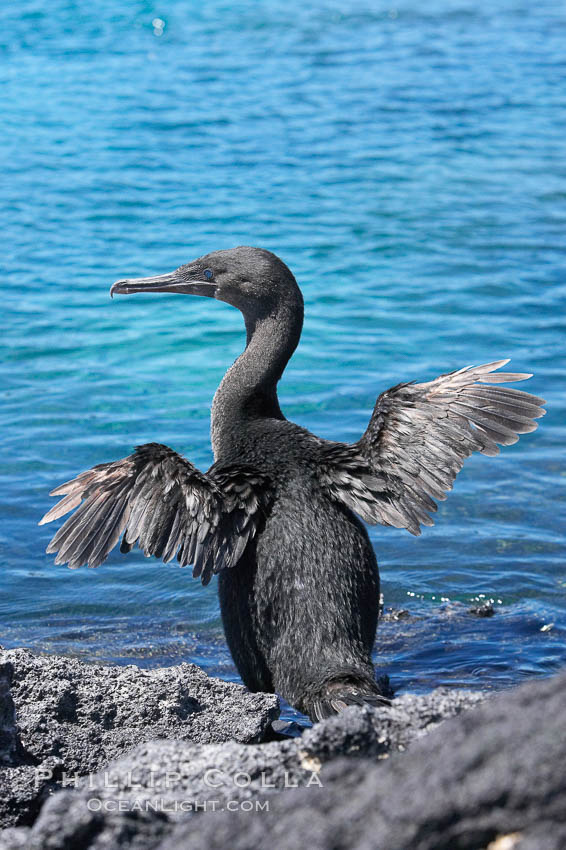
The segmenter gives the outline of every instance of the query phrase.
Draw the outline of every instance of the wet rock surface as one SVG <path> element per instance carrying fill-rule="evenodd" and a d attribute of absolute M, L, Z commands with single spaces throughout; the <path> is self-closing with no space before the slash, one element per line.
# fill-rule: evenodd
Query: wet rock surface
<path fill-rule="evenodd" d="M 469 613 L 475 616 L 482 618 L 486 618 L 494 616 L 495 612 L 494 605 L 490 602 L 485 602 L 478 605 L 474 606 L 469 609 Z"/>
<path fill-rule="evenodd" d="M 114 723 L 123 722 L 125 750 L 114 737 L 96 751 L 96 768 L 91 753 L 80 763 L 80 749 L 58 730 L 58 739 L 68 744 L 54 753 L 55 729 L 72 722 L 82 728 L 85 697 L 98 679 L 88 665 L 67 659 L 40 658 L 20 650 L 9 653 L 14 669 L 12 691 L 24 753 L 30 746 L 46 777 L 23 821 L 2 803 L 6 828 L 0 832 L 0 850 L 49 850 L 123 848 L 131 850 L 182 850 L 186 848 L 255 848 L 259 846 L 345 848 L 517 850 L 560 850 L 566 833 L 566 675 L 530 683 L 499 696 L 443 688 L 424 696 L 404 695 L 395 699 L 391 708 L 354 707 L 307 730 L 299 737 L 265 741 L 270 723 L 277 715 L 272 697 L 248 694 L 244 689 L 211 679 L 190 665 L 153 672 L 154 696 L 149 695 L 148 673 L 132 668 L 95 668 L 115 671 L 107 678 L 104 703 L 118 705 Z M 195 731 L 197 712 L 175 713 L 180 672 L 164 681 L 161 674 L 184 670 L 186 695 L 204 704 L 204 695 L 222 693 L 224 732 L 210 719 Z M 62 679 L 63 666 L 70 664 L 74 673 L 41 700 L 40 675 L 46 673 L 50 663 L 54 678 Z M 15 770 L 36 770 L 30 764 L 0 768 L 5 790 L 13 787 Z M 67 787 L 61 787 L 62 764 L 73 763 L 82 777 L 66 777 Z M 77 698 L 69 701 L 69 681 L 75 681 Z M 154 725 L 142 725 L 149 706 Z M 114 688 L 130 703 L 121 710 L 122 697 L 111 696 Z M 69 705 L 79 720 L 69 721 Z M 129 670 L 125 686 L 118 675 Z M 25 701 L 38 697 L 40 708 Z"/>

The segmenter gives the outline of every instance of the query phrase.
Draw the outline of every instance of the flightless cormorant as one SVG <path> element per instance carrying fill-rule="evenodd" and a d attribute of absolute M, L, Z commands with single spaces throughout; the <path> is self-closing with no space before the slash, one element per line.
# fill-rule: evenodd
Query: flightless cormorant
<path fill-rule="evenodd" d="M 466 457 L 476 450 L 491 457 L 537 426 L 534 420 L 543 415 L 542 399 L 516 389 L 493 386 L 531 376 L 497 372 L 508 360 L 460 369 L 424 383 L 401 383 L 379 395 L 366 432 L 353 444 L 323 440 L 285 418 L 279 405 L 276 386 L 298 343 L 303 325 L 303 297 L 292 273 L 277 256 L 261 248 L 243 247 L 211 253 L 166 275 L 117 281 L 111 294 L 146 292 L 186 293 L 219 299 L 241 310 L 248 335 L 245 350 L 226 373 L 213 399 L 211 431 L 215 462 L 205 474 L 170 448 L 156 443 L 141 445 L 125 459 L 98 465 L 52 491 L 52 495 L 65 497 L 41 520 L 48 523 L 75 509 L 50 542 L 47 552 L 58 553 L 56 564 L 99 566 L 122 536 L 121 552 L 129 552 L 137 542 L 146 554 L 192 566 L 205 585 L 218 572 L 221 612 L 228 644 L 244 683 L 254 691 L 275 691 L 316 720 L 356 702 L 385 703 L 376 684 L 371 657 L 378 617 L 379 577 L 375 555 L 362 521 L 402 528 L 419 535 L 421 525 L 433 525 L 430 515 L 452 484 Z"/>

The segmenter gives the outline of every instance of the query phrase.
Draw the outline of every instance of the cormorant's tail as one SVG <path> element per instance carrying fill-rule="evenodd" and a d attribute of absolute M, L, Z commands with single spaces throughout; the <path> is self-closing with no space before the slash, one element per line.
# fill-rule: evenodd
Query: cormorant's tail
<path fill-rule="evenodd" d="M 341 712 L 349 706 L 354 705 L 370 705 L 376 707 L 385 707 L 391 705 L 391 701 L 381 693 L 379 687 L 375 681 L 364 676 L 351 675 L 337 676 L 324 682 L 316 694 L 312 694 L 309 699 L 305 701 L 306 712 L 313 721 L 319 721 Z"/>

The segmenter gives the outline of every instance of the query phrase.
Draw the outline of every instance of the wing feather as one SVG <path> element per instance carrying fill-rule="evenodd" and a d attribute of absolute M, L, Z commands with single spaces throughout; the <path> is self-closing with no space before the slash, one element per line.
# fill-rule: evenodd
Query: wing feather
<path fill-rule="evenodd" d="M 426 383 L 400 384 L 379 395 L 366 433 L 353 445 L 327 443 L 321 453 L 321 482 L 335 495 L 367 521 L 405 528 L 414 534 L 420 534 L 420 525 L 433 525 L 430 513 L 436 511 L 435 501 L 444 500 L 466 458 L 476 451 L 489 456 L 498 455 L 500 445 L 513 445 L 520 435 L 534 431 L 538 425 L 535 420 L 544 415 L 544 399 L 514 388 L 505 388 L 496 385 L 528 379 L 530 374 L 495 372 L 510 361 L 502 360 L 475 367 L 465 367 Z"/>
<path fill-rule="evenodd" d="M 47 549 L 47 553 L 57 553 L 56 563 L 67 563 L 72 569 L 87 563 L 91 567 L 99 566 L 122 537 L 121 551 L 129 552 L 136 543 L 147 556 L 154 555 L 168 562 L 176 555 L 180 565 L 194 564 L 194 574 L 207 583 L 214 573 L 237 563 L 262 522 L 269 504 L 270 485 L 267 476 L 250 467 L 241 465 L 213 466 L 206 475 L 166 446 L 152 443 L 137 447 L 133 454 L 119 461 L 98 465 L 54 489 L 51 494 L 64 497 L 43 517 L 40 524 L 52 521 L 74 511 L 54 536 Z"/>

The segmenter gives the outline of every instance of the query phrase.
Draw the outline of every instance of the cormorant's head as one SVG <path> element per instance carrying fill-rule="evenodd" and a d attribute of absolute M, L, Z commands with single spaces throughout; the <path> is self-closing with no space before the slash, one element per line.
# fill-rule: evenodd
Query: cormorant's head
<path fill-rule="evenodd" d="M 130 294 L 140 292 L 158 292 L 200 295 L 216 298 L 240 309 L 246 319 L 253 321 L 276 313 L 285 306 L 302 311 L 302 295 L 290 270 L 275 254 L 263 249 L 251 247 L 239 247 L 232 249 L 212 252 L 169 273 L 152 277 L 120 280 L 112 285 L 111 294 Z"/>

